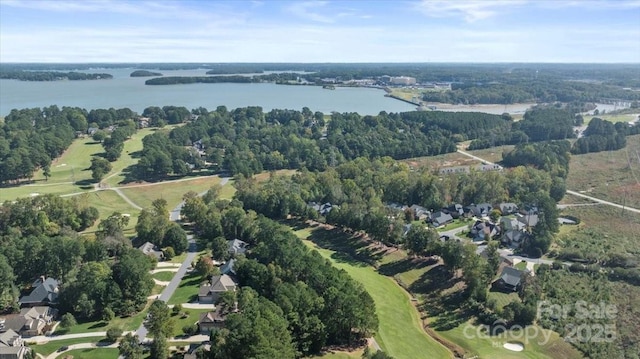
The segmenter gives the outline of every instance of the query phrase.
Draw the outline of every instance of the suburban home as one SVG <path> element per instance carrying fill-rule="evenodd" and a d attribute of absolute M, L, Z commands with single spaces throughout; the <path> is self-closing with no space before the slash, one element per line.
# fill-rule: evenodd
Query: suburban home
<path fill-rule="evenodd" d="M 538 215 L 536 214 L 527 214 L 520 217 L 518 217 L 518 221 L 527 227 L 533 227 L 538 223 L 539 219 Z"/>
<path fill-rule="evenodd" d="M 229 291 L 235 291 L 238 285 L 231 276 L 225 274 L 221 275 L 216 275 L 211 277 L 211 281 L 203 284 L 200 288 L 198 297 L 199 303 L 206 304 L 214 304 L 219 298 L 222 293 Z"/>
<path fill-rule="evenodd" d="M 429 217 L 430 213 L 430 211 L 424 207 L 417 205 L 414 204 L 409 207 L 413 212 L 415 217 L 419 220 L 425 220 Z"/>
<path fill-rule="evenodd" d="M 470 230 L 470 234 L 474 242 L 484 241 L 487 237 L 492 238 L 498 234 L 498 227 L 494 224 L 490 222 L 486 221 L 476 221 Z"/>
<path fill-rule="evenodd" d="M 0 359 L 23 359 L 30 348 L 25 347 L 21 336 L 17 333 L 11 329 L 4 329 L 2 321 L 0 321 Z"/>
<path fill-rule="evenodd" d="M 523 224 L 515 218 L 502 217 L 499 222 L 500 227 L 503 232 L 509 231 L 512 230 L 523 230 L 526 226 Z"/>
<path fill-rule="evenodd" d="M 438 211 L 431 215 L 431 216 L 430 220 L 433 225 L 437 227 L 444 225 L 453 221 L 453 217 L 449 214 L 445 213 L 441 211 Z"/>
<path fill-rule="evenodd" d="M 233 256 L 246 253 L 248 245 L 249 244 L 239 239 L 235 239 L 227 242 L 228 244 L 228 252 Z"/>
<path fill-rule="evenodd" d="M 460 204 L 452 204 L 445 209 L 451 214 L 457 213 L 460 216 L 464 215 L 464 207 Z"/>
<path fill-rule="evenodd" d="M 33 289 L 30 294 L 19 299 L 20 306 L 25 307 L 37 306 L 53 304 L 57 303 L 59 289 L 58 288 L 58 283 L 57 279 L 41 277 L 32 283 Z"/>
<path fill-rule="evenodd" d="M 499 208 L 502 214 L 502 215 L 506 215 L 515 213 L 519 210 L 518 209 L 517 205 L 514 203 L 509 203 L 503 202 L 498 205 Z"/>
<path fill-rule="evenodd" d="M 502 271 L 500 278 L 493 282 L 492 286 L 493 285 L 496 289 L 508 292 L 514 292 L 519 290 L 521 286 L 522 276 L 525 272 L 517 269 L 513 267 L 505 267 Z"/>
<path fill-rule="evenodd" d="M 220 267 L 220 273 L 232 276 L 236 274 L 234 267 L 236 260 L 232 258 Z"/>
<path fill-rule="evenodd" d="M 198 325 L 200 334 L 208 334 L 215 328 L 219 329 L 224 327 L 224 323 L 226 319 L 228 312 L 223 306 L 218 306 L 215 311 L 211 311 L 203 313 L 201 313 L 198 321 Z"/>
<path fill-rule="evenodd" d="M 145 242 L 144 244 L 137 248 L 141 251 L 146 255 L 155 257 L 158 261 L 160 261 L 164 259 L 164 255 L 163 253 L 157 246 L 150 242 Z"/>
<path fill-rule="evenodd" d="M 502 236 L 501 242 L 505 244 L 508 244 L 518 246 L 523 242 L 527 235 L 526 232 L 524 232 L 520 230 L 506 230 Z"/>
<path fill-rule="evenodd" d="M 87 134 L 90 136 L 94 135 L 99 129 L 100 128 L 93 127 L 89 127 L 87 130 Z"/>
<path fill-rule="evenodd" d="M 315 202 L 309 202 L 308 205 L 310 207 L 320 214 L 321 215 L 325 216 L 326 215 L 333 209 L 333 205 L 332 204 L 328 202 L 323 204 L 319 204 Z"/>
<path fill-rule="evenodd" d="M 487 203 L 483 203 L 481 204 L 477 204 L 479 205 L 472 204 L 464 208 L 464 212 L 468 217 L 472 217 L 474 216 L 479 218 L 488 216 L 491 211 L 493 208 L 492 204 Z"/>
<path fill-rule="evenodd" d="M 28 337 L 42 335 L 46 326 L 52 323 L 53 319 L 57 313 L 56 309 L 46 306 L 38 306 L 32 307 L 22 308 L 20 314 L 13 314 L 5 316 L 3 328 L 12 330 L 24 337 Z"/>

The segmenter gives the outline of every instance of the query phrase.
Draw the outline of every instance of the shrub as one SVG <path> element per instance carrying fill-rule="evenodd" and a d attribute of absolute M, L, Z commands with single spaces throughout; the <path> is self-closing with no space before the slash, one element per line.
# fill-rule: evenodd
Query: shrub
<path fill-rule="evenodd" d="M 182 310 L 183 309 L 181 304 L 177 304 L 173 306 L 172 310 L 172 314 L 175 315 L 179 314 Z"/>
<path fill-rule="evenodd" d="M 106 333 L 107 340 L 111 342 L 115 342 L 116 341 L 122 336 L 123 332 L 124 331 L 120 328 L 116 328 L 109 328 Z"/>

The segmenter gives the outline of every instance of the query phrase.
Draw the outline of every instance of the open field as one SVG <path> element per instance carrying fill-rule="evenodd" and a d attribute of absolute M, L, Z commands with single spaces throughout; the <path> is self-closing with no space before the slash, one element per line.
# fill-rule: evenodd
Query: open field
<path fill-rule="evenodd" d="M 590 196 L 620 204 L 623 204 L 640 209 L 640 135 L 627 137 L 627 146 L 621 150 L 592 153 L 571 156 L 570 171 L 567 180 L 567 188 Z"/>
<path fill-rule="evenodd" d="M 217 176 L 209 176 L 207 177 L 198 177 L 172 182 L 167 182 L 151 183 L 143 185 L 138 185 L 127 187 L 121 187 L 122 192 L 132 201 L 138 205 L 144 208 L 150 207 L 153 201 L 156 199 L 162 198 L 166 200 L 170 210 L 181 202 L 184 194 L 190 191 L 199 193 L 207 190 L 214 185 L 220 183 L 220 178 Z"/>
<path fill-rule="evenodd" d="M 477 165 L 481 162 L 456 152 L 449 153 L 435 156 L 430 156 L 411 158 L 399 161 L 411 166 L 410 167 L 418 169 L 426 167 L 432 170 L 437 170 L 438 168 L 455 166 L 472 165 Z"/>
<path fill-rule="evenodd" d="M 89 348 L 85 349 L 77 349 L 66 352 L 62 354 L 65 358 L 82 359 L 115 359 L 119 357 L 119 352 L 117 348 Z"/>
<path fill-rule="evenodd" d="M 286 169 L 281 169 L 283 170 L 269 171 L 265 171 L 261 173 L 255 175 L 252 177 L 258 181 L 265 181 L 269 179 L 272 175 L 275 176 L 285 176 L 289 177 L 296 173 L 297 172 L 296 170 Z"/>
<path fill-rule="evenodd" d="M 62 155 L 51 162 L 51 176 L 46 183 L 42 170 L 38 170 L 34 175 L 33 179 L 39 183 L 47 184 L 51 183 L 74 182 L 86 180 L 91 180 L 91 172 L 88 168 L 90 167 L 92 156 L 103 153 L 104 149 L 101 144 L 88 137 L 84 138 L 76 139 Z"/>
<path fill-rule="evenodd" d="M 102 190 L 104 191 L 91 192 L 78 195 L 79 196 L 83 196 L 89 205 L 97 208 L 100 214 L 99 220 L 91 227 L 84 232 L 87 233 L 97 231 L 99 222 L 109 217 L 112 213 L 117 212 L 124 214 L 129 214 L 129 222 L 125 229 L 130 231 L 134 229 L 137 223 L 137 219 L 140 211 L 132 207 L 114 191 L 108 190 Z"/>
<path fill-rule="evenodd" d="M 640 256 L 640 249 L 637 242 L 640 237 L 640 215 L 605 205 L 600 204 L 593 206 L 569 207 L 560 212 L 564 215 L 571 215 L 581 219 L 581 223 L 576 226 L 562 226 L 562 231 L 556 238 L 555 245 L 559 248 L 569 248 L 581 251 L 587 254 L 603 257 L 609 253 L 627 253 Z"/>
<path fill-rule="evenodd" d="M 153 274 L 152 275 L 153 278 L 160 281 L 167 282 L 171 281 L 175 274 L 175 272 L 171 271 L 160 271 L 162 272 L 157 272 Z"/>
<path fill-rule="evenodd" d="M 484 159 L 494 163 L 502 161 L 502 153 L 506 151 L 508 152 L 512 150 L 515 146 L 511 145 L 506 145 L 502 146 L 499 146 L 486 149 L 466 151 L 473 155 Z"/>
<path fill-rule="evenodd" d="M 138 131 L 130 138 L 124 142 L 124 148 L 120 157 L 118 160 L 112 163 L 112 170 L 105 177 L 104 182 L 111 186 L 118 186 L 124 181 L 125 177 L 124 171 L 131 166 L 137 164 L 138 160 L 137 152 L 143 150 L 142 139 L 146 136 L 153 133 L 159 129 L 152 128 L 145 128 Z"/>
<path fill-rule="evenodd" d="M 319 251 L 322 256 L 329 259 L 337 268 L 346 270 L 356 281 L 361 283 L 370 294 L 374 300 L 381 327 L 375 337 L 379 345 L 390 355 L 397 359 L 440 358 L 445 358 L 453 356 L 448 350 L 426 334 L 422 328 L 418 313 L 412 305 L 408 294 L 394 281 L 376 272 L 374 268 L 348 256 L 348 254 L 336 252 L 332 250 L 319 247 L 314 241 L 317 237 L 332 236 L 332 232 L 321 229 L 313 229 L 305 228 L 295 232 L 306 245 Z"/>
<path fill-rule="evenodd" d="M 583 115 L 585 125 L 589 123 L 592 119 L 596 117 L 613 123 L 620 122 L 633 122 L 639 119 L 640 113 L 633 114 L 618 114 L 612 115 L 606 114 L 594 116 L 595 115 Z"/>

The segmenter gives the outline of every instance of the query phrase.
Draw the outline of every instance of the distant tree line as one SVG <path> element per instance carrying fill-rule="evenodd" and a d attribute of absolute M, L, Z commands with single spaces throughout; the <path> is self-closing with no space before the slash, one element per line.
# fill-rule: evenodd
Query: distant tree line
<path fill-rule="evenodd" d="M 2 70 L 0 73 L 0 79 L 14 79 L 24 81 L 47 81 L 70 80 L 90 80 L 111 79 L 114 77 L 110 74 L 104 73 L 91 73 L 69 72 L 47 71 L 12 71 Z"/>
<path fill-rule="evenodd" d="M 162 73 L 149 71 L 147 70 L 134 70 L 130 75 L 130 77 L 145 77 L 158 76 L 162 76 Z"/>

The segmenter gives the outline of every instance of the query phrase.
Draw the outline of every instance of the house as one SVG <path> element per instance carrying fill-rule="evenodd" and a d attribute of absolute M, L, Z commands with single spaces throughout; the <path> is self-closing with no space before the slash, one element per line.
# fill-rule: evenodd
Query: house
<path fill-rule="evenodd" d="M 453 217 L 449 214 L 445 213 L 441 211 L 439 211 L 432 214 L 430 219 L 432 224 L 437 227 L 444 225 L 453 221 Z"/>
<path fill-rule="evenodd" d="M 144 244 L 137 248 L 143 253 L 146 255 L 152 256 L 158 259 L 159 261 L 164 259 L 164 255 L 163 253 L 157 246 L 150 242 L 145 242 Z"/>
<path fill-rule="evenodd" d="M 321 215 L 325 216 L 326 215 L 332 210 L 334 206 L 330 203 L 328 202 L 323 204 L 319 204 L 315 202 L 309 202 L 307 205 L 313 209 Z"/>
<path fill-rule="evenodd" d="M 445 209 L 451 214 L 458 213 L 456 214 L 460 216 L 464 215 L 464 207 L 460 204 L 452 204 Z"/>
<path fill-rule="evenodd" d="M 521 286 L 522 277 L 525 272 L 517 269 L 513 267 L 505 267 L 502 272 L 499 279 L 493 282 L 493 286 L 497 289 L 509 292 L 514 292 L 519 290 Z"/>
<path fill-rule="evenodd" d="M 209 334 L 214 328 L 218 329 L 223 328 L 227 316 L 229 312 L 225 306 L 221 305 L 217 306 L 216 310 L 203 313 L 201 313 L 198 321 L 198 325 L 200 334 Z"/>
<path fill-rule="evenodd" d="M 0 320 L 0 359 L 23 359 L 29 350 L 29 348 L 25 347 L 21 336 L 10 328 L 5 330 L 2 326 L 2 322 Z"/>
<path fill-rule="evenodd" d="M 528 227 L 533 227 L 538 223 L 539 219 L 538 215 L 536 214 L 527 214 L 520 217 L 518 217 L 518 221 L 524 225 Z"/>
<path fill-rule="evenodd" d="M 199 303 L 206 304 L 212 304 L 216 302 L 219 298 L 222 293 L 229 291 L 235 291 L 238 285 L 231 276 L 225 274 L 221 275 L 211 276 L 211 282 L 203 284 L 200 288 L 198 297 Z"/>
<path fill-rule="evenodd" d="M 518 207 L 515 203 L 511 203 L 503 202 L 498 205 L 499 208 L 502 214 L 502 215 L 506 215 L 515 213 L 518 211 Z"/>
<path fill-rule="evenodd" d="M 246 253 L 248 245 L 249 244 L 239 239 L 235 239 L 227 242 L 228 244 L 228 252 L 233 256 Z"/>
<path fill-rule="evenodd" d="M 417 205 L 414 204 L 409 207 L 412 211 L 413 212 L 415 217 L 419 220 L 425 220 L 429 217 L 430 213 L 430 211 L 424 207 Z"/>
<path fill-rule="evenodd" d="M 490 222 L 486 221 L 478 221 L 471 227 L 470 233 L 472 237 L 474 242 L 479 242 L 484 241 L 487 237 L 491 238 L 498 234 L 498 227 L 494 224 Z"/>
<path fill-rule="evenodd" d="M 502 217 L 499 222 L 501 230 L 504 232 L 513 230 L 516 231 L 520 231 L 524 229 L 525 225 L 523 224 L 515 218 Z"/>
<path fill-rule="evenodd" d="M 41 277 L 32 284 L 33 289 L 30 294 L 19 299 L 19 305 L 25 307 L 47 305 L 57 303 L 58 293 L 58 280 L 51 278 L 47 278 Z"/>
<path fill-rule="evenodd" d="M 20 313 L 18 314 L 7 315 L 4 320 L 4 328 L 8 330 L 12 330 L 24 337 L 28 337 L 42 335 L 46 326 L 52 323 L 53 319 L 57 313 L 56 309 L 46 306 L 37 306 L 33 307 L 22 308 Z"/>
<path fill-rule="evenodd" d="M 220 272 L 221 274 L 232 275 L 236 275 L 236 273 L 234 267 L 236 260 L 232 258 L 223 265 L 220 268 Z"/>
<path fill-rule="evenodd" d="M 472 204 L 464 208 L 464 212 L 467 217 L 477 217 L 479 218 L 488 216 L 491 211 L 493 207 L 488 203 L 484 203 L 482 204 L 477 204 L 479 205 Z"/>
<path fill-rule="evenodd" d="M 520 230 L 506 230 L 503 235 L 501 242 L 502 242 L 506 244 L 513 244 L 518 245 L 522 243 L 526 237 L 527 233 Z"/>
<path fill-rule="evenodd" d="M 89 136 L 93 136 L 99 129 L 100 128 L 94 127 L 90 127 L 87 129 L 87 133 Z"/>

